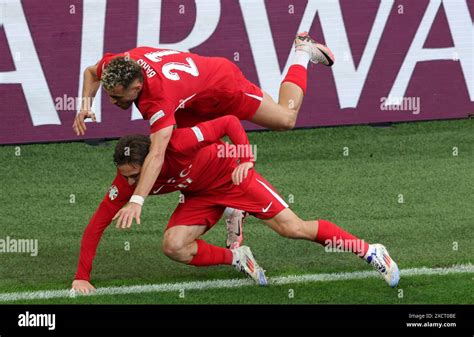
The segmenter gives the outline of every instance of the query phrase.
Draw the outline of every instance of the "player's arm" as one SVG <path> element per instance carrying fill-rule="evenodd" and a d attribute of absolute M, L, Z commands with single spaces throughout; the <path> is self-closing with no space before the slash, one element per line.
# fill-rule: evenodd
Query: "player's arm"
<path fill-rule="evenodd" d="M 240 151 L 239 154 L 240 163 L 249 162 L 253 162 L 255 161 L 252 149 L 249 142 L 247 134 L 240 121 L 236 116 L 232 115 L 228 115 L 203 123 L 200 123 L 200 127 L 205 130 L 205 134 L 210 138 L 219 139 L 227 135 L 234 145 L 243 145 L 248 151 Z"/>
<path fill-rule="evenodd" d="M 240 163 L 232 172 L 232 180 L 235 185 L 239 185 L 247 178 L 249 170 L 251 170 L 254 166 L 255 158 L 246 133 L 239 119 L 232 115 L 227 115 L 213 121 L 202 123 L 201 128 L 205 130 L 205 133 L 215 138 L 217 137 L 222 138 L 223 134 L 227 135 L 234 145 L 243 145 L 243 151 L 238 151 Z"/>
<path fill-rule="evenodd" d="M 97 248 L 104 231 L 110 224 L 114 216 L 129 199 L 133 192 L 133 188 L 129 187 L 127 183 L 121 176 L 117 175 L 112 184 L 116 194 L 111 194 L 107 193 L 92 217 L 84 231 L 81 242 L 79 258 L 76 274 L 72 286 L 73 289 L 84 294 L 95 289 L 90 282 L 90 275 L 92 268 L 93 260 L 96 254 Z"/>
<path fill-rule="evenodd" d="M 182 153 L 191 153 L 196 151 L 200 148 L 217 142 L 225 136 L 228 136 L 234 145 L 243 145 L 248 147 L 249 151 L 243 151 L 239 153 L 243 156 L 239 157 L 241 163 L 246 162 L 254 161 L 254 157 L 251 149 L 247 135 L 238 118 L 232 115 L 227 115 L 215 119 L 197 124 L 195 127 L 189 128 L 178 129 L 174 131 L 170 144 L 174 149 L 176 151 Z"/>
<path fill-rule="evenodd" d="M 172 134 L 174 125 L 170 125 L 155 132 L 150 135 L 151 145 L 140 172 L 140 177 L 136 188 L 130 202 L 117 213 L 113 219 L 117 219 L 117 228 L 130 228 L 134 218 L 136 223 L 140 225 L 140 216 L 143 203 L 145 199 L 148 195 L 160 173 L 163 165 L 166 150 Z"/>
<path fill-rule="evenodd" d="M 201 147 L 217 142 L 224 136 L 228 136 L 234 145 L 243 145 L 244 151 L 238 151 L 240 163 L 234 170 L 232 174 L 232 180 L 234 184 L 239 185 L 248 175 L 248 171 L 254 167 L 255 158 L 246 133 L 239 119 L 232 115 L 227 115 L 213 120 L 197 124 L 195 127 L 175 130 L 171 141 L 171 145 L 175 151 L 182 153 L 191 153 L 198 150 Z"/>
<path fill-rule="evenodd" d="M 82 293 L 87 293 L 94 290 L 94 288 L 90 282 L 90 272 L 91 274 L 93 260 L 96 254 L 96 251 L 103 233 L 110 223 L 111 223 L 113 215 L 120 209 L 120 206 L 114 209 L 111 204 L 103 200 L 94 214 L 86 228 L 83 234 L 80 251 L 79 260 L 75 277 L 71 288 Z"/>
<path fill-rule="evenodd" d="M 71 288 L 82 293 L 87 293 L 91 291 L 95 289 L 90 282 L 90 275 L 92 268 L 92 264 L 101 238 L 104 231 L 110 224 L 114 215 L 126 202 L 113 204 L 109 201 L 103 200 L 91 219 L 84 232 L 82 238 L 79 259 L 76 274 Z"/>
<path fill-rule="evenodd" d="M 87 128 L 84 120 L 91 117 L 94 122 L 95 120 L 95 114 L 91 110 L 92 103 L 95 96 L 100 86 L 100 79 L 97 75 L 97 68 L 99 63 L 88 67 L 84 70 L 83 81 L 83 85 L 80 110 L 76 116 L 73 124 L 73 128 L 77 136 L 84 135 Z"/>

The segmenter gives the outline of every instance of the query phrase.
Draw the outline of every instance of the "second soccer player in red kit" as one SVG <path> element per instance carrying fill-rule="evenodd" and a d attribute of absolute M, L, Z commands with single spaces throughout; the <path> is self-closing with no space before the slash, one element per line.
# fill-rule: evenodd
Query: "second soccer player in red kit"
<path fill-rule="evenodd" d="M 145 198 L 150 192 L 162 168 L 166 149 L 175 126 L 180 127 L 192 126 L 202 121 L 225 115 L 234 115 L 242 120 L 248 120 L 262 126 L 276 130 L 284 130 L 293 128 L 306 91 L 307 73 L 307 66 L 309 62 L 332 66 L 334 59 L 332 52 L 325 46 L 315 42 L 306 32 L 297 35 L 295 42 L 295 52 L 293 63 L 281 84 L 278 103 L 254 84 L 248 81 L 233 63 L 223 58 L 213 57 L 205 57 L 190 53 L 146 47 L 136 48 L 120 54 L 107 54 L 95 65 L 88 68 L 84 73 L 83 104 L 74 122 L 73 127 L 77 135 L 82 135 L 86 132 L 85 118 L 95 118 L 91 108 L 92 99 L 102 83 L 112 103 L 123 109 L 128 109 L 134 102 L 143 116 L 150 124 L 151 143 L 148 154 L 142 166 L 141 178 L 129 202 L 119 212 L 118 219 L 119 225 L 124 221 L 129 227 L 134 218 L 139 224 L 141 211 Z M 243 212 L 237 210 L 241 220 Z M 236 228 L 235 221 L 231 227 Z"/>
<path fill-rule="evenodd" d="M 221 155 L 226 144 L 219 139 L 227 135 L 235 146 L 249 147 L 248 137 L 236 116 L 224 116 L 211 121 L 203 122 L 191 128 L 176 129 L 171 137 L 162 170 L 153 185 L 152 194 L 161 194 L 180 190 L 184 197 L 170 217 L 163 239 L 163 251 L 167 256 L 176 261 L 199 267 L 218 265 L 231 265 L 251 277 L 258 285 L 267 285 L 267 280 L 264 271 L 256 261 L 248 246 L 242 246 L 232 249 L 212 245 L 199 238 L 207 231 L 213 227 L 222 215 L 226 206 L 241 209 L 260 219 L 273 230 L 284 237 L 314 241 L 327 247 L 353 252 L 371 264 L 391 287 L 397 286 L 399 279 L 398 265 L 392 260 L 384 246 L 380 244 L 368 244 L 325 219 L 305 221 L 298 217 L 265 179 L 253 169 L 254 163 L 251 151 L 234 151 L 236 156 Z M 79 262 L 72 288 L 77 291 L 87 293 L 95 289 L 89 280 L 92 264 L 100 238 L 108 225 L 117 218 L 121 207 L 127 203 L 142 177 L 142 166 L 151 145 L 148 136 L 125 136 L 119 140 L 114 153 L 114 161 L 117 167 L 117 174 L 109 190 L 88 225 L 82 238 Z M 118 228 L 127 228 L 126 223 L 117 223 Z"/>

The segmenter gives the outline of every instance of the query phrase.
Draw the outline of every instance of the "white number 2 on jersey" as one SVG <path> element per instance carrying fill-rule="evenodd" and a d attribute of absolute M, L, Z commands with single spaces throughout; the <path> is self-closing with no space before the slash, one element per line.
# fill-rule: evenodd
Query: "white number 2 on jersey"
<path fill-rule="evenodd" d="M 187 56 L 186 60 L 189 64 L 174 62 L 167 63 L 162 67 L 162 71 L 165 77 L 171 80 L 172 80 L 176 81 L 181 79 L 178 73 L 174 72 L 174 70 L 182 71 L 190 74 L 195 77 L 199 76 L 199 72 L 197 67 L 192 58 L 188 57 Z"/>

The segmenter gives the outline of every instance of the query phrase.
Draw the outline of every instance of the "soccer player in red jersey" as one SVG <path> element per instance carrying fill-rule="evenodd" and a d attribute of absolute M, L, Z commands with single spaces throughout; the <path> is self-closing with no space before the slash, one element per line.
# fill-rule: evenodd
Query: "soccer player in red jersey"
<path fill-rule="evenodd" d="M 240 120 L 248 120 L 262 126 L 277 130 L 293 129 L 306 89 L 308 61 L 330 66 L 334 63 L 334 56 L 327 47 L 313 41 L 306 32 L 297 35 L 295 42 L 295 54 L 293 63 L 281 85 L 278 103 L 254 84 L 248 81 L 237 67 L 227 59 L 216 57 L 205 57 L 190 53 L 146 47 L 139 47 L 120 54 L 107 54 L 95 65 L 87 68 L 84 74 L 84 80 L 82 106 L 74 122 L 73 127 L 77 135 L 83 135 L 86 130 L 84 118 L 95 118 L 91 109 L 92 99 L 102 83 L 112 103 L 123 109 L 128 109 L 134 102 L 145 119 L 150 122 L 151 145 L 147 156 L 143 164 L 141 177 L 129 202 L 120 210 L 118 218 L 119 225 L 124 220 L 128 225 L 134 220 L 139 224 L 142 206 L 162 168 L 166 149 L 175 125 L 179 127 L 193 126 L 199 122 L 230 114 L 237 116 Z"/>
<path fill-rule="evenodd" d="M 230 145 L 242 149 L 250 147 L 247 136 L 237 117 L 228 115 L 210 121 L 199 123 L 196 127 L 176 129 L 171 137 L 162 169 L 151 190 L 151 194 L 161 194 L 180 190 L 184 197 L 171 216 L 164 235 L 163 252 L 173 260 L 195 266 L 231 265 L 254 279 L 258 285 L 267 285 L 264 270 L 257 264 L 248 246 L 240 246 L 234 249 L 224 248 L 209 244 L 199 237 L 213 227 L 222 215 L 226 206 L 244 210 L 263 221 L 268 226 L 284 237 L 314 241 L 330 248 L 353 252 L 369 262 L 384 278 L 391 287 L 398 285 L 399 275 L 398 267 L 382 244 L 369 244 L 345 231 L 329 221 L 321 220 L 304 221 L 294 214 L 272 186 L 255 169 L 252 151 L 226 151 Z M 114 160 L 117 167 L 117 174 L 109 190 L 85 230 L 82 240 L 78 268 L 72 287 L 77 291 L 86 293 L 95 289 L 90 282 L 92 263 L 101 236 L 107 226 L 118 217 L 119 211 L 128 201 L 134 192 L 135 187 L 142 177 L 142 167 L 150 147 L 150 139 L 145 136 L 127 136 L 120 139 L 115 149 Z M 115 225 L 120 228 L 130 228 L 130 222 L 124 221 Z M 226 134 L 234 144 L 228 145 L 220 140 Z"/>

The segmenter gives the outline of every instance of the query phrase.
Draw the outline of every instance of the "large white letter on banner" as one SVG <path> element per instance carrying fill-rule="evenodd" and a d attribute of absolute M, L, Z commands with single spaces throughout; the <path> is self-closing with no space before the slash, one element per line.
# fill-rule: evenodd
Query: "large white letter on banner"
<path fill-rule="evenodd" d="M 447 60 L 460 61 L 461 66 L 464 76 L 471 101 L 474 101 L 474 30 L 468 7 L 466 1 L 460 0 L 451 0 L 443 2 L 449 27 L 451 32 L 454 43 L 454 47 L 442 48 L 431 48 L 427 49 L 423 48 L 426 40 L 434 21 L 436 14 L 440 8 L 441 0 L 431 0 L 427 8 L 400 70 L 387 99 L 384 105 L 399 105 L 406 91 L 416 65 L 419 62 L 437 60 Z"/>
<path fill-rule="evenodd" d="M 221 4 L 219 0 L 196 0 L 196 19 L 192 30 L 186 38 L 178 42 L 170 44 L 166 44 L 160 43 L 161 12 L 162 0 L 140 0 L 139 5 L 137 43 L 138 46 L 154 46 L 165 49 L 174 49 L 186 52 L 206 41 L 214 32 L 219 22 L 221 11 Z M 134 104 L 133 105 L 132 112 L 132 120 L 143 118 Z"/>
<path fill-rule="evenodd" d="M 15 71 L 0 72 L 0 84 L 12 84 L 16 83 L 21 84 L 26 100 L 32 121 L 33 126 L 53 124 L 61 124 L 57 111 L 55 110 L 55 106 L 35 48 L 25 16 L 22 6 L 20 1 L 4 0 L 0 0 L 0 8 L 2 12 L 0 15 L 0 27 L 3 26 L 10 49 L 12 54 L 15 67 Z"/>
<path fill-rule="evenodd" d="M 339 1 L 308 1 L 298 31 L 309 31 L 317 13 L 319 13 L 322 29 L 326 43 L 332 50 L 336 56 L 336 64 L 332 69 L 341 108 L 356 107 L 357 105 L 378 45 L 393 4 L 393 0 L 382 0 L 357 70 L 355 67 L 344 23 Z M 294 51 L 291 46 L 285 68 L 281 73 L 278 62 L 264 2 L 263 0 L 241 0 L 240 3 L 256 66 L 261 87 L 277 100 L 280 83 L 291 63 Z"/>

